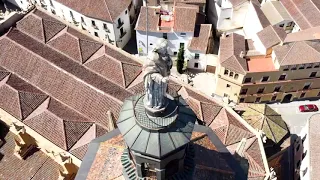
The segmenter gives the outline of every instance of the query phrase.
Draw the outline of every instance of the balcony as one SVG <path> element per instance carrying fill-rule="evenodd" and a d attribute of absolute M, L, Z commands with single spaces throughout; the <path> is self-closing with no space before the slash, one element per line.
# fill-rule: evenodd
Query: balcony
<path fill-rule="evenodd" d="M 106 27 L 103 28 L 106 33 L 110 33 L 110 30 Z"/>
<path fill-rule="evenodd" d="M 118 20 L 118 26 L 117 27 L 118 29 L 122 27 L 124 23 L 124 22 L 120 20 L 119 22 Z"/>
<path fill-rule="evenodd" d="M 125 31 L 121 34 L 120 35 L 120 39 L 124 37 L 125 36 L 127 32 Z"/>

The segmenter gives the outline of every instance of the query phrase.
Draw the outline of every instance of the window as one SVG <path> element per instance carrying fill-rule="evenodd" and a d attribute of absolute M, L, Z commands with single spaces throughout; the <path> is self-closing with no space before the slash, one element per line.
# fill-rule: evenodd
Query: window
<path fill-rule="evenodd" d="M 81 22 L 84 23 L 85 23 L 84 19 L 85 18 L 81 17 Z"/>
<path fill-rule="evenodd" d="M 127 10 L 125 10 L 125 14 L 127 14 Z"/>
<path fill-rule="evenodd" d="M 274 92 L 279 92 L 281 88 L 281 86 L 277 86 L 274 88 Z"/>
<path fill-rule="evenodd" d="M 319 63 L 315 63 L 314 68 L 319 68 Z"/>
<path fill-rule="evenodd" d="M 239 102 L 242 103 L 245 101 L 245 98 L 240 98 Z"/>
<path fill-rule="evenodd" d="M 283 70 L 286 71 L 288 71 L 289 70 L 289 66 L 285 66 Z"/>
<path fill-rule="evenodd" d="M 252 79 L 251 77 L 247 77 L 246 79 L 245 77 L 244 83 L 250 83 Z"/>
<path fill-rule="evenodd" d="M 178 52 L 174 51 L 174 55 L 177 55 L 177 53 Z"/>
<path fill-rule="evenodd" d="M 228 94 L 224 93 L 223 97 L 224 95 L 224 97 L 228 97 Z"/>
<path fill-rule="evenodd" d="M 307 64 L 306 67 L 308 69 L 312 68 L 313 65 L 311 64 Z"/>
<path fill-rule="evenodd" d="M 277 97 L 277 95 L 273 95 L 275 96 L 272 96 L 271 101 L 275 101 Z"/>
<path fill-rule="evenodd" d="M 263 86 L 262 88 L 258 88 L 257 94 L 258 92 L 258 94 L 263 93 L 263 92 L 265 88 Z"/>
<path fill-rule="evenodd" d="M 307 84 L 306 82 L 303 88 L 303 90 L 306 90 L 310 88 L 311 85 L 312 84 L 308 82 Z"/>
<path fill-rule="evenodd" d="M 184 49 L 184 43 L 180 43 L 180 48 Z"/>
<path fill-rule="evenodd" d="M 103 23 L 103 25 L 104 29 L 108 29 L 107 24 Z"/>
<path fill-rule="evenodd" d="M 229 71 L 225 69 L 224 74 L 224 75 L 228 75 L 229 73 Z"/>
<path fill-rule="evenodd" d="M 167 39 L 167 33 L 163 33 L 163 38 L 166 39 Z"/>
<path fill-rule="evenodd" d="M 195 53 L 195 59 L 199 59 L 199 54 L 197 53 Z"/>
<path fill-rule="evenodd" d="M 296 65 L 292 65 L 291 68 L 291 70 L 296 70 L 297 68 L 297 66 Z"/>
<path fill-rule="evenodd" d="M 240 95 L 244 95 L 247 94 L 247 90 L 249 89 L 241 89 L 240 94 Z"/>
<path fill-rule="evenodd" d="M 296 148 L 296 152 L 299 151 L 300 147 L 300 144 L 298 144 L 298 146 Z"/>
<path fill-rule="evenodd" d="M 286 75 L 284 74 L 280 76 L 279 79 L 280 80 L 285 80 L 286 79 Z"/>
<path fill-rule="evenodd" d="M 301 92 L 300 98 L 304 98 L 306 93 L 304 91 L 302 94 Z"/>
<path fill-rule="evenodd" d="M 199 63 L 194 63 L 194 68 L 198 68 L 199 67 Z"/>
<path fill-rule="evenodd" d="M 316 77 L 317 72 L 312 72 L 309 77 Z"/>
<path fill-rule="evenodd" d="M 227 84 L 226 87 L 229 88 L 231 87 L 230 84 Z"/>
<path fill-rule="evenodd" d="M 269 80 L 269 76 L 263 76 L 261 80 L 261 82 L 265 82 Z"/>
<path fill-rule="evenodd" d="M 229 76 L 232 77 L 233 77 L 234 73 L 232 72 L 230 72 Z"/>
<path fill-rule="evenodd" d="M 256 103 L 260 102 L 261 98 L 262 97 L 258 97 L 255 99 L 255 103 Z"/>
<path fill-rule="evenodd" d="M 299 69 L 304 69 L 305 67 L 305 65 L 303 64 L 301 65 L 299 65 Z"/>
<path fill-rule="evenodd" d="M 97 32 L 94 32 L 94 35 L 97 37 L 99 37 Z"/>
<path fill-rule="evenodd" d="M 152 43 L 148 44 L 151 46 L 154 44 Z"/>
<path fill-rule="evenodd" d="M 320 94 L 320 90 L 317 95 L 319 98 Z"/>
<path fill-rule="evenodd" d="M 280 24 L 279 27 L 284 27 L 284 24 Z"/>
<path fill-rule="evenodd" d="M 72 11 L 70 11 L 70 14 L 71 18 L 74 18 Z"/>
<path fill-rule="evenodd" d="M 296 165 L 296 168 L 299 168 L 301 164 L 301 161 L 299 160 Z"/>
<path fill-rule="evenodd" d="M 92 20 L 92 26 L 96 26 L 95 21 Z"/>
<path fill-rule="evenodd" d="M 186 36 L 186 33 L 180 33 L 180 37 L 181 35 L 182 37 Z"/>
<path fill-rule="evenodd" d="M 234 79 L 238 79 L 239 75 L 237 74 L 235 74 Z"/>

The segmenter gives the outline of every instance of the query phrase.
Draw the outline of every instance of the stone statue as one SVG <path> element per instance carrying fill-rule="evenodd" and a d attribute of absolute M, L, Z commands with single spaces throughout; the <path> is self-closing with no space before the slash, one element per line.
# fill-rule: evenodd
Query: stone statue
<path fill-rule="evenodd" d="M 166 97 L 167 85 L 170 73 L 170 70 L 172 66 L 172 61 L 167 51 L 168 41 L 162 38 L 158 40 L 155 48 L 149 53 L 147 58 L 144 63 L 143 67 L 144 83 L 145 90 L 146 92 L 144 102 L 145 106 L 148 110 L 157 111 L 162 111 L 167 106 Z"/>

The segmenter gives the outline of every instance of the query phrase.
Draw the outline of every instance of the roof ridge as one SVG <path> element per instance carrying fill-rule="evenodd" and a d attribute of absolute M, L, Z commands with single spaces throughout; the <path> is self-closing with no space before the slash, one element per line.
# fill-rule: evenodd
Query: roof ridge
<path fill-rule="evenodd" d="M 302 16 L 304 20 L 305 20 L 311 29 L 312 26 L 309 21 L 307 19 L 304 15 L 292 0 L 289 1 L 294 5 L 297 10 Z M 289 13 L 289 14 L 291 14 Z M 286 9 L 286 8 L 285 8 Z M 291 16 L 291 15 L 290 15 Z M 293 19 L 293 18 L 292 19 Z"/>
<path fill-rule="evenodd" d="M 318 12 L 320 13 L 320 9 L 316 6 L 312 0 L 309 0 L 313 5 Z"/>
<path fill-rule="evenodd" d="M 302 41 L 303 43 L 307 45 L 311 48 L 312 48 L 313 51 L 317 51 L 315 52 L 318 53 L 320 56 L 320 52 L 318 51 L 313 47 L 309 44 L 306 42 L 310 42 L 308 41 Z M 299 42 L 301 42 L 300 40 Z"/>
<path fill-rule="evenodd" d="M 106 0 L 103 0 L 106 7 L 108 13 L 112 22 L 114 22 L 113 18 L 110 13 L 109 8 L 107 4 Z"/>
<path fill-rule="evenodd" d="M 268 26 L 272 26 L 271 27 L 273 31 L 281 42 L 284 42 L 282 40 L 275 30 L 275 27 L 271 25 Z"/>
<path fill-rule="evenodd" d="M 279 64 L 282 65 L 282 64 L 288 55 L 289 53 L 296 44 L 298 42 L 293 42 L 293 44 L 288 51 Z"/>

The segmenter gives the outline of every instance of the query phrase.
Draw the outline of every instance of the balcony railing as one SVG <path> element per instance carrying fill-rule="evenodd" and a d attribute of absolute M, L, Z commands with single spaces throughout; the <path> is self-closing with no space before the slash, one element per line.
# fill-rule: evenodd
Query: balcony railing
<path fill-rule="evenodd" d="M 125 22 L 121 21 L 118 23 L 117 29 L 118 27 L 118 29 L 122 27 L 124 23 Z"/>
<path fill-rule="evenodd" d="M 121 35 L 120 33 L 120 38 L 124 37 L 125 36 L 127 32 L 125 30 Z"/>

